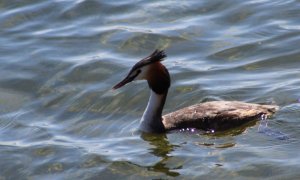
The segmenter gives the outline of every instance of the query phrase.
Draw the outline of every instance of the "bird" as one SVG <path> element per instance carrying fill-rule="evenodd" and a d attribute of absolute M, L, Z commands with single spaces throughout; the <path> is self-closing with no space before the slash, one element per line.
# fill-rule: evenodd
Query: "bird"
<path fill-rule="evenodd" d="M 261 116 L 269 117 L 275 113 L 279 108 L 277 105 L 265 105 L 235 101 L 227 101 L 225 100 L 205 102 L 189 106 L 164 115 L 162 115 L 163 109 L 171 83 L 170 75 L 168 69 L 161 62 L 167 57 L 165 51 L 156 49 L 153 53 L 139 61 L 133 66 L 125 78 L 115 85 L 112 89 L 116 90 L 133 81 L 146 80 L 150 89 L 150 97 L 147 105 L 140 122 L 139 130 L 143 132 L 152 133 L 162 133 L 174 130 L 179 130 L 193 128 L 206 131 L 209 130 L 215 132 L 220 131 L 224 131 L 244 125 L 254 120 L 258 120 Z"/>

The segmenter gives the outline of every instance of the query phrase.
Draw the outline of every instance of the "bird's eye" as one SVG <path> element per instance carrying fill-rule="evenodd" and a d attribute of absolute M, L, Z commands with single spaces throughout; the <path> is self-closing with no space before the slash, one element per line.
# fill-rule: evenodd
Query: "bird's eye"
<path fill-rule="evenodd" d="M 129 77 L 132 81 L 133 80 L 141 73 L 141 70 L 139 69 L 137 70 L 132 73 L 130 73 Z"/>

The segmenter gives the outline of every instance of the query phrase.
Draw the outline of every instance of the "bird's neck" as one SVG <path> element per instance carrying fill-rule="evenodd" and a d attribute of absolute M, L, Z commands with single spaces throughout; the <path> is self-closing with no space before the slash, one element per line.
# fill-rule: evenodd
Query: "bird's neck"
<path fill-rule="evenodd" d="M 164 126 L 162 122 L 162 113 L 164 105 L 166 100 L 167 94 L 168 91 L 162 94 L 158 94 L 151 90 L 150 98 L 149 99 L 148 103 L 141 120 L 140 126 L 140 130 L 146 132 L 164 132 L 165 130 Z"/>

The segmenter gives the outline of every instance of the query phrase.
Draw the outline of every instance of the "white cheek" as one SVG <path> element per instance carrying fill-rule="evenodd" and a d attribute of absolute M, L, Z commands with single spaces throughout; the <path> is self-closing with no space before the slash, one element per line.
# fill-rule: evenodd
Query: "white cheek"
<path fill-rule="evenodd" d="M 146 78 L 147 73 L 148 71 L 148 67 L 145 67 L 141 68 L 141 73 L 134 79 L 139 80 L 145 80 Z"/>

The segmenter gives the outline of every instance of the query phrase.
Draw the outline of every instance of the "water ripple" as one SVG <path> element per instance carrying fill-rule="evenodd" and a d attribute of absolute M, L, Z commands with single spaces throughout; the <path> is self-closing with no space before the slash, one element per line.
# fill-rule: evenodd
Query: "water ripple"
<path fill-rule="evenodd" d="M 194 1 L 117 1 L 78 0 L 74 1 L 48 0 L 21 1 L 15 2 L 5 0 L 0 3 L 0 40 L 2 45 L 0 51 L 0 162 L 1 170 L 0 179 L 92 179 L 143 178 L 158 179 L 179 178 L 188 179 L 192 177 L 199 179 L 268 178 L 284 178 L 293 179 L 298 176 L 299 156 L 299 101 L 300 96 L 299 63 L 300 56 L 299 45 L 300 39 L 299 26 L 300 4 L 295 0 L 282 1 L 253 0 L 247 1 L 230 0 Z M 126 75 L 131 66 L 156 48 L 165 49 L 168 56 L 164 63 L 170 71 L 172 82 L 164 112 L 169 112 L 196 103 L 211 100 L 238 100 L 250 102 L 278 104 L 282 108 L 268 122 L 269 128 L 265 134 L 257 132 L 258 124 L 217 135 L 211 135 L 184 133 L 171 133 L 160 135 L 138 133 L 137 128 L 148 99 L 147 83 L 143 82 L 131 84 L 117 91 L 111 91 L 111 87 Z M 278 140 L 275 132 L 282 132 L 288 135 L 290 139 L 286 141 Z"/>

